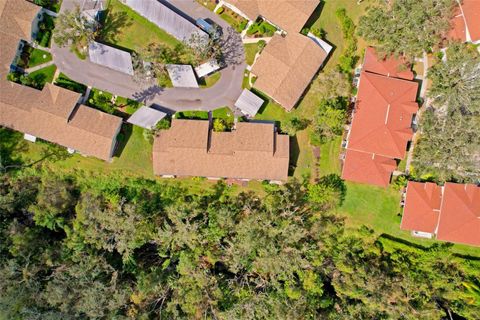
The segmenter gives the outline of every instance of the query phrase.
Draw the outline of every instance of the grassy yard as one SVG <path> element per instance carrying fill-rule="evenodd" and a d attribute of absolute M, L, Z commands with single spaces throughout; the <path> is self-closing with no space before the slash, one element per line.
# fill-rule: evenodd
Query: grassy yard
<path fill-rule="evenodd" d="M 28 65 L 29 68 L 31 68 L 48 62 L 52 60 L 52 55 L 48 52 L 40 49 L 34 48 L 33 49 L 30 54 Z"/>
<path fill-rule="evenodd" d="M 399 191 L 393 189 L 391 186 L 386 189 L 378 187 L 350 182 L 346 182 L 347 190 L 345 200 L 342 205 L 338 210 L 339 213 L 344 214 L 347 218 L 347 225 L 351 227 L 357 227 L 365 225 L 371 228 L 378 234 L 387 234 L 394 237 L 408 242 L 427 247 L 439 242 L 439 241 L 414 237 L 410 235 L 410 231 L 404 231 L 400 229 L 401 215 L 401 211 L 399 203 L 401 196 Z M 479 249 L 470 246 L 460 245 L 453 245 L 453 251 L 462 254 L 466 254 L 476 256 L 480 256 Z"/>
<path fill-rule="evenodd" d="M 111 102 L 113 97 L 111 93 L 94 88 L 91 89 L 87 102 L 87 105 L 107 113 L 113 114 L 115 110 L 115 105 Z"/>
<path fill-rule="evenodd" d="M 256 54 L 260 52 L 265 47 L 266 43 L 263 40 L 256 43 L 254 43 L 244 44 L 244 47 L 246 59 L 246 63 L 249 65 L 253 65 Z"/>
<path fill-rule="evenodd" d="M 204 120 L 208 120 L 208 112 L 206 111 L 197 111 L 193 110 L 195 111 L 187 111 L 177 112 L 174 116 L 178 119 L 191 119 Z M 224 107 L 222 108 L 216 109 L 212 111 L 212 118 L 215 119 L 222 119 L 224 120 L 233 122 L 233 114 L 229 107 Z"/>
<path fill-rule="evenodd" d="M 221 78 L 221 74 L 220 72 L 216 72 L 208 76 L 206 76 L 202 78 L 198 81 L 201 88 L 207 88 L 211 87 L 217 83 L 220 79 Z"/>
<path fill-rule="evenodd" d="M 339 158 L 341 150 L 341 143 L 342 137 L 338 137 L 333 140 L 326 143 L 320 146 L 319 174 L 321 176 L 331 174 L 339 174 L 340 176 L 341 170 L 341 163 Z"/>
<path fill-rule="evenodd" d="M 114 35 L 110 42 L 115 45 L 134 51 L 139 51 L 150 43 L 157 43 L 169 46 L 173 48 L 181 42 L 161 29 L 156 25 L 137 13 L 129 7 L 123 4 L 118 0 L 109 0 L 108 13 L 111 17 L 117 18 L 119 20 L 117 29 L 112 31 Z"/>
<path fill-rule="evenodd" d="M 57 68 L 56 65 L 50 65 L 50 66 L 43 68 L 31 73 L 29 73 L 28 77 L 35 79 L 43 87 L 45 83 L 52 83 Z"/>

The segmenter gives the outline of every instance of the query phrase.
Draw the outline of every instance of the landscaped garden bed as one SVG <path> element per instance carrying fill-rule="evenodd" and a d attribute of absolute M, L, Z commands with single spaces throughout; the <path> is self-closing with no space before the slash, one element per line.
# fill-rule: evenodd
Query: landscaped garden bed
<path fill-rule="evenodd" d="M 54 18 L 49 15 L 45 13 L 44 12 L 41 20 L 38 25 L 38 31 L 35 36 L 35 39 L 36 43 L 42 47 L 50 47 L 53 29 L 55 28 Z"/>
<path fill-rule="evenodd" d="M 277 28 L 266 21 L 262 19 L 258 19 L 255 23 L 251 25 L 247 31 L 248 36 L 257 38 L 260 37 L 272 37 L 277 30 Z"/>
<path fill-rule="evenodd" d="M 52 83 L 57 67 L 54 65 L 50 65 L 50 66 L 43 68 L 31 73 L 27 74 L 23 74 L 20 72 L 11 72 L 7 77 L 8 80 L 24 85 L 41 90 L 47 82 Z"/>
<path fill-rule="evenodd" d="M 100 89 L 93 88 L 91 91 L 87 101 L 87 105 L 107 113 L 112 114 L 115 112 L 115 106 L 113 102 L 112 103 L 113 97 L 111 93 L 99 90 Z"/>
<path fill-rule="evenodd" d="M 60 73 L 55 82 L 55 85 L 59 86 L 72 91 L 83 94 L 86 92 L 87 87 L 83 84 L 74 81 L 69 78 L 64 74 Z"/>
<path fill-rule="evenodd" d="M 230 9 L 225 7 L 220 7 L 222 8 L 218 9 L 216 13 L 220 15 L 220 17 L 232 26 L 236 31 L 240 33 L 244 30 L 248 23 L 248 21 L 244 18 L 235 12 Z"/>

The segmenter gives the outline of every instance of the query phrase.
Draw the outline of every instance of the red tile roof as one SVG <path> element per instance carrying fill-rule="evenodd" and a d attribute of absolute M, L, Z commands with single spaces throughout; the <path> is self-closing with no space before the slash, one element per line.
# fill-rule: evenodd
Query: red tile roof
<path fill-rule="evenodd" d="M 448 38 L 454 40 L 460 40 L 463 42 L 468 41 L 475 42 L 480 41 L 480 0 L 461 0 L 458 9 L 454 12 L 454 17 L 451 21 L 452 26 L 452 30 L 448 33 Z"/>
<path fill-rule="evenodd" d="M 362 72 L 359 86 L 357 99 L 351 131 L 349 137 L 348 148 L 377 154 L 388 157 L 399 159 L 403 159 L 406 152 L 406 146 L 413 134 L 411 127 L 412 117 L 418 110 L 416 99 L 418 84 L 414 82 L 379 75 L 367 72 Z"/>
<path fill-rule="evenodd" d="M 404 60 L 395 59 L 393 56 L 387 57 L 383 59 L 379 58 L 376 51 L 373 47 L 368 47 L 365 52 L 365 56 L 364 61 L 363 70 L 366 71 L 392 77 L 400 78 L 408 80 L 413 80 L 414 75 L 410 68 Z"/>
<path fill-rule="evenodd" d="M 443 199 L 437 233 L 437 239 L 457 243 L 462 243 L 471 245 L 480 246 L 480 187 L 470 184 L 464 184 L 446 183 L 444 187 Z"/>
<path fill-rule="evenodd" d="M 442 187 L 441 187 L 434 183 L 425 183 L 413 182 L 409 181 L 407 187 L 404 211 L 401 224 L 401 229 L 406 230 L 418 231 L 431 233 L 435 233 L 438 221 L 440 210 L 442 194 Z"/>
<path fill-rule="evenodd" d="M 346 153 L 342 174 L 342 178 L 346 180 L 351 181 L 376 185 L 382 187 L 387 187 L 390 181 L 392 173 L 396 167 L 396 161 L 393 159 L 370 153 L 348 149 Z"/>
<path fill-rule="evenodd" d="M 461 7 L 463 12 L 470 37 L 471 41 L 475 42 L 480 40 L 480 0 L 463 0 Z"/>

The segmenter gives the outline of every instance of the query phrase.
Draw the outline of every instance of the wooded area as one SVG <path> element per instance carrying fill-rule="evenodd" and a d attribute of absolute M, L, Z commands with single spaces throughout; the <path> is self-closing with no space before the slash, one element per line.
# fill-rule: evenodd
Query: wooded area
<path fill-rule="evenodd" d="M 210 189 L 196 194 L 175 184 L 137 178 L 128 178 L 115 175 L 57 174 L 40 165 L 25 167 L 9 152 L 15 149 L 3 139 L 2 144 L 3 169 L 0 181 L 0 313 L 9 319 L 133 318 L 144 319 L 200 318 L 205 319 L 291 319 L 305 318 L 342 319 L 437 319 L 450 312 L 473 320 L 480 312 L 480 294 L 478 276 L 480 261 L 461 257 L 450 252 L 448 244 L 439 244 L 427 250 L 410 246 L 383 236 L 375 236 L 369 228 L 347 229 L 343 218 L 333 213 L 343 198 L 345 187 L 336 175 L 325 176 L 314 184 L 295 181 L 282 187 L 265 185 L 266 195 L 261 197 L 253 193 L 233 194 L 222 181 Z"/>

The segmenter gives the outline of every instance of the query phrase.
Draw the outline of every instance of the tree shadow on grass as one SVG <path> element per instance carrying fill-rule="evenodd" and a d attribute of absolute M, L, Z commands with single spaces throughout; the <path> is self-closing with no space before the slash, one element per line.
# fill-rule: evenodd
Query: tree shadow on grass
<path fill-rule="evenodd" d="M 133 22 L 128 16 L 126 12 L 111 12 L 111 10 L 107 10 L 102 13 L 100 20 L 100 29 L 98 39 L 104 42 L 109 43 L 116 43 L 118 40 L 118 35 L 122 33 L 122 29 L 131 26 Z"/>

